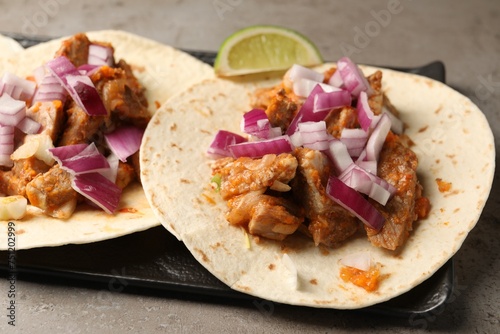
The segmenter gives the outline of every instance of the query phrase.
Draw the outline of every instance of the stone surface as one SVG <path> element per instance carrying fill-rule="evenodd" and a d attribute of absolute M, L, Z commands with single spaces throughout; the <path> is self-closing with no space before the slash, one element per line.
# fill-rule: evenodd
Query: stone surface
<path fill-rule="evenodd" d="M 444 61 L 447 71 L 447 83 L 473 100 L 486 115 L 497 138 L 500 134 L 500 75 L 498 63 L 500 51 L 500 3 L 496 0 L 461 1 L 413 1 L 409 0 L 357 1 L 252 1 L 217 0 L 201 2 L 191 1 L 83 1 L 69 0 L 9 1 L 1 0 L 0 5 L 0 31 L 34 36 L 55 37 L 82 31 L 112 28 L 126 30 L 184 49 L 216 51 L 224 38 L 234 30 L 253 24 L 278 24 L 301 31 L 316 43 L 325 58 L 335 60 L 347 52 L 358 63 L 411 67 L 422 65 L 435 60 Z M 479 222 L 455 257 L 456 288 L 448 303 L 433 314 L 422 317 L 404 319 L 370 315 L 359 312 L 303 308 L 254 302 L 236 303 L 167 294 L 159 296 L 148 294 L 115 293 L 81 285 L 69 285 L 64 282 L 16 281 L 18 309 L 15 329 L 7 325 L 8 281 L 0 280 L 0 332 L 36 333 L 54 331 L 66 333 L 151 333 L 155 332 L 178 333 L 246 333 L 263 332 L 288 333 L 329 332 L 348 333 L 381 332 L 416 333 L 421 331 L 469 333 L 493 333 L 498 331 L 500 317 L 499 262 L 500 182 L 497 172 L 491 196 Z"/>

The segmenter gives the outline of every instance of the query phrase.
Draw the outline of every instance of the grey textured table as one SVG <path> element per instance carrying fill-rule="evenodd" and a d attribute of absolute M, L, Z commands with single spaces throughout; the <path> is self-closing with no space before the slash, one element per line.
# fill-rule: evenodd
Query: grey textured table
<path fill-rule="evenodd" d="M 112 2 L 64 0 L 12 1 L 1 0 L 0 5 L 0 31 L 35 36 L 56 37 L 81 31 L 114 28 L 133 32 L 179 48 L 216 51 L 222 41 L 230 32 L 251 24 L 278 24 L 301 31 L 315 42 L 326 59 L 338 59 L 349 46 L 352 58 L 359 63 L 410 67 L 422 65 L 434 60 L 441 60 L 446 64 L 447 83 L 473 100 L 487 116 L 496 138 L 500 135 L 500 2 L 496 0 L 460 1 L 413 1 L 409 0 L 355 1 L 248 1 L 239 0 L 179 1 L 136 1 L 118 0 Z M 44 333 L 49 332 L 78 333 L 82 332 L 107 333 L 117 332 L 148 333 L 158 332 L 183 333 L 285 332 L 290 333 L 321 332 L 358 333 L 369 331 L 373 333 L 385 332 L 412 333 L 431 330 L 435 332 L 498 333 L 500 315 L 499 262 L 500 193 L 497 173 L 490 198 L 479 222 L 455 257 L 456 290 L 446 304 L 434 312 L 418 319 L 405 319 L 371 315 L 355 312 L 300 308 L 283 305 L 267 305 L 249 302 L 241 304 L 211 302 L 189 298 L 120 293 L 80 286 L 21 281 L 17 281 L 18 301 L 16 328 L 8 327 L 6 315 L 8 282 L 0 280 L 0 332 Z M 377 12 L 395 8 L 389 16 L 379 18 Z M 359 33 L 366 28 L 373 29 L 369 36 Z"/>

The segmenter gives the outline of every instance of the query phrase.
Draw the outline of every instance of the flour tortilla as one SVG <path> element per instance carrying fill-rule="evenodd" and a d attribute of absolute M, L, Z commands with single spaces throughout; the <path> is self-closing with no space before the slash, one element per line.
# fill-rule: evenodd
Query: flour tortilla
<path fill-rule="evenodd" d="M 44 215 L 36 208 L 30 207 L 26 217 L 15 223 L 17 237 L 16 242 L 16 249 L 24 249 L 47 246 L 57 246 L 72 243 L 76 244 L 93 242 L 113 238 L 161 225 L 153 213 L 145 197 L 141 186 L 137 182 L 125 189 L 117 214 L 109 215 L 102 211 L 88 207 L 86 208 L 79 207 L 69 220 L 55 219 Z M 111 42 L 115 50 L 115 60 L 123 59 L 132 66 L 135 75 L 145 88 L 151 114 L 155 113 L 157 106 L 196 82 L 214 76 L 210 66 L 181 51 L 142 37 L 121 31 L 108 31 L 86 32 L 91 41 Z M 31 47 L 0 63 L 0 77 L 6 70 L 21 76 L 31 75 L 34 69 L 52 58 L 62 42 L 68 36 Z M 0 235 L 7 236 L 7 221 L 0 221 Z M 0 238 L 0 250 L 7 249 L 7 238 Z"/>
<path fill-rule="evenodd" d="M 244 80 L 238 83 L 216 79 L 205 80 L 172 99 L 161 108 L 147 128 L 141 149 L 142 178 L 146 195 L 162 224 L 189 248 L 195 258 L 215 276 L 234 290 L 272 301 L 296 305 L 342 309 L 356 309 L 383 302 L 402 294 L 427 279 L 455 254 L 472 228 L 476 225 L 491 188 L 495 164 L 493 135 L 483 114 L 471 101 L 442 83 L 420 76 L 383 69 L 383 88 L 400 113 L 402 120 L 409 125 L 407 133 L 415 143 L 413 149 L 419 157 L 418 175 L 432 206 L 428 219 L 415 223 L 414 230 L 404 248 L 396 253 L 373 247 L 365 237 L 354 238 L 338 249 L 326 251 L 317 247 L 303 236 L 292 237 L 280 242 L 248 237 L 242 229 L 229 225 L 224 216 L 227 206 L 209 187 L 211 171 L 205 152 L 219 128 L 240 133 L 239 124 L 242 113 L 250 109 L 250 98 L 253 88 L 275 84 L 277 79 Z M 343 282 L 339 276 L 341 258 L 360 251 L 370 252 L 373 261 L 381 264 L 381 274 L 386 276 L 376 292 L 368 292 L 350 283 Z M 452 190 L 446 194 L 438 191 L 435 178 L 452 183 Z M 283 257 L 286 252 L 294 265 L 298 276 Z M 377 68 L 361 66 L 366 75 L 372 73 Z M 318 70 L 327 69 L 328 64 Z"/>

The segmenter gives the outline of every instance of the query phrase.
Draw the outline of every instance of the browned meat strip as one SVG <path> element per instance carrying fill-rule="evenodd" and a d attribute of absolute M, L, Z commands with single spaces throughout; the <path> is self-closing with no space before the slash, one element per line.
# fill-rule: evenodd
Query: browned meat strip
<path fill-rule="evenodd" d="M 373 91 L 372 95 L 369 96 L 368 101 L 371 109 L 375 115 L 381 114 L 382 110 L 383 103 L 382 80 L 382 71 L 377 71 L 367 77 L 367 79 Z"/>
<path fill-rule="evenodd" d="M 27 184 L 26 189 L 26 195 L 31 204 L 43 210 L 46 214 L 56 218 L 64 219 L 69 218 L 75 209 L 77 202 L 78 194 L 71 186 L 71 181 L 69 173 L 65 171 L 57 165 L 55 165 L 48 171 L 46 173 L 40 174 Z"/>
<path fill-rule="evenodd" d="M 300 207 L 285 198 L 272 196 L 264 194 L 260 191 L 253 191 L 233 197 L 227 202 L 229 209 L 226 218 L 231 224 L 245 227 L 253 235 L 258 235 L 269 239 L 280 240 L 285 239 L 288 235 L 293 234 L 304 220 Z"/>
<path fill-rule="evenodd" d="M 128 69 L 130 77 L 127 75 L 127 71 L 120 68 L 111 68 L 106 66 L 101 68 L 92 75 L 91 78 L 104 103 L 106 109 L 110 114 L 114 122 L 120 123 L 125 121 L 144 128 L 147 124 L 151 117 L 147 107 L 147 102 L 142 89 L 140 89 L 132 72 Z M 125 64 L 122 60 L 122 67 Z M 133 85 L 130 88 L 129 84 Z"/>
<path fill-rule="evenodd" d="M 75 144 L 88 143 L 94 140 L 98 140 L 99 130 L 108 127 L 110 123 L 110 120 L 108 116 L 90 116 L 82 109 L 71 100 L 70 106 L 67 110 L 67 121 L 65 125 L 64 131 L 59 139 L 58 146 L 71 145 Z"/>
<path fill-rule="evenodd" d="M 234 196 L 252 191 L 266 189 L 269 187 L 273 187 L 276 183 L 280 186 L 289 182 L 295 177 L 295 173 L 297 166 L 297 160 L 293 155 L 284 153 L 279 155 L 269 154 L 260 159 L 255 159 L 244 157 L 235 160 L 231 158 L 218 160 L 213 167 L 213 174 L 220 174 L 222 180 L 220 191 L 222 198 L 226 200 Z"/>
<path fill-rule="evenodd" d="M 271 99 L 266 111 L 270 124 L 274 127 L 280 127 L 282 131 L 286 131 L 298 110 L 300 106 L 296 99 L 290 97 L 285 93 L 285 89 L 280 89 Z"/>
<path fill-rule="evenodd" d="M 308 229 L 311 234 L 316 245 L 322 244 L 331 247 L 335 247 L 358 231 L 358 220 L 346 210 L 331 200 L 326 194 L 325 188 L 330 171 L 328 159 L 323 153 L 306 148 L 298 148 L 294 151 L 299 164 L 297 175 L 292 184 L 292 190 L 297 202 L 301 204 L 305 210 L 306 217 L 309 221 Z"/>
<path fill-rule="evenodd" d="M 43 127 L 40 133 L 49 135 L 54 142 L 59 136 L 65 121 L 65 115 L 61 101 L 55 100 L 57 101 L 45 102 L 39 102 L 30 107 L 27 111 L 27 116 L 39 123 Z"/>
<path fill-rule="evenodd" d="M 346 107 L 333 111 L 329 113 L 325 120 L 327 127 L 327 132 L 336 138 L 339 138 L 344 128 L 355 128 L 359 125 L 357 117 L 357 113 L 356 109 L 350 106 L 346 106 Z"/>
<path fill-rule="evenodd" d="M 413 223 L 418 217 L 415 208 L 416 201 L 421 195 L 421 186 L 417 180 L 416 170 L 418 162 L 415 153 L 407 147 L 399 136 L 389 133 L 380 155 L 378 166 L 378 175 L 394 186 L 397 190 L 393 198 L 384 206 L 372 201 L 373 205 L 379 210 L 386 219 L 384 226 L 379 233 L 369 227 L 365 227 L 369 238 L 372 244 L 376 246 L 392 250 L 396 249 L 406 241 L 412 228 Z"/>
<path fill-rule="evenodd" d="M 49 170 L 50 166 L 47 165 L 42 161 L 34 157 L 30 157 L 30 158 L 14 161 L 14 165 L 12 169 L 8 171 L 0 171 L 0 192 L 7 195 L 21 195 L 25 197 L 26 193 L 26 185 L 35 178 L 38 174 L 43 173 Z"/>
<path fill-rule="evenodd" d="M 89 47 L 91 43 L 87 36 L 83 33 L 79 33 L 66 40 L 62 42 L 60 49 L 56 52 L 56 56 L 64 56 L 68 58 L 76 67 L 78 67 L 88 62 L 88 57 Z"/>
<path fill-rule="evenodd" d="M 148 106 L 148 102 L 145 96 L 145 88 L 139 82 L 133 73 L 131 66 L 122 59 L 117 63 L 117 67 L 123 70 L 125 74 L 126 81 L 126 85 L 130 88 L 137 97 L 141 104 L 146 107 Z"/>

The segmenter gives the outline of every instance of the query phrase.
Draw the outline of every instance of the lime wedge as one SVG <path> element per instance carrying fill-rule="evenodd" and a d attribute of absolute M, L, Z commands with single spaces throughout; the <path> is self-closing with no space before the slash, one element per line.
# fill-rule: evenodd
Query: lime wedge
<path fill-rule="evenodd" d="M 321 64 L 323 60 L 318 48 L 306 37 L 296 31 L 281 27 L 265 25 L 252 26 L 239 30 L 228 37 L 222 44 L 218 52 L 214 65 L 215 73 L 220 76 L 231 76 L 254 73 L 282 70 L 288 69 L 294 64 L 306 66 L 312 66 Z"/>

